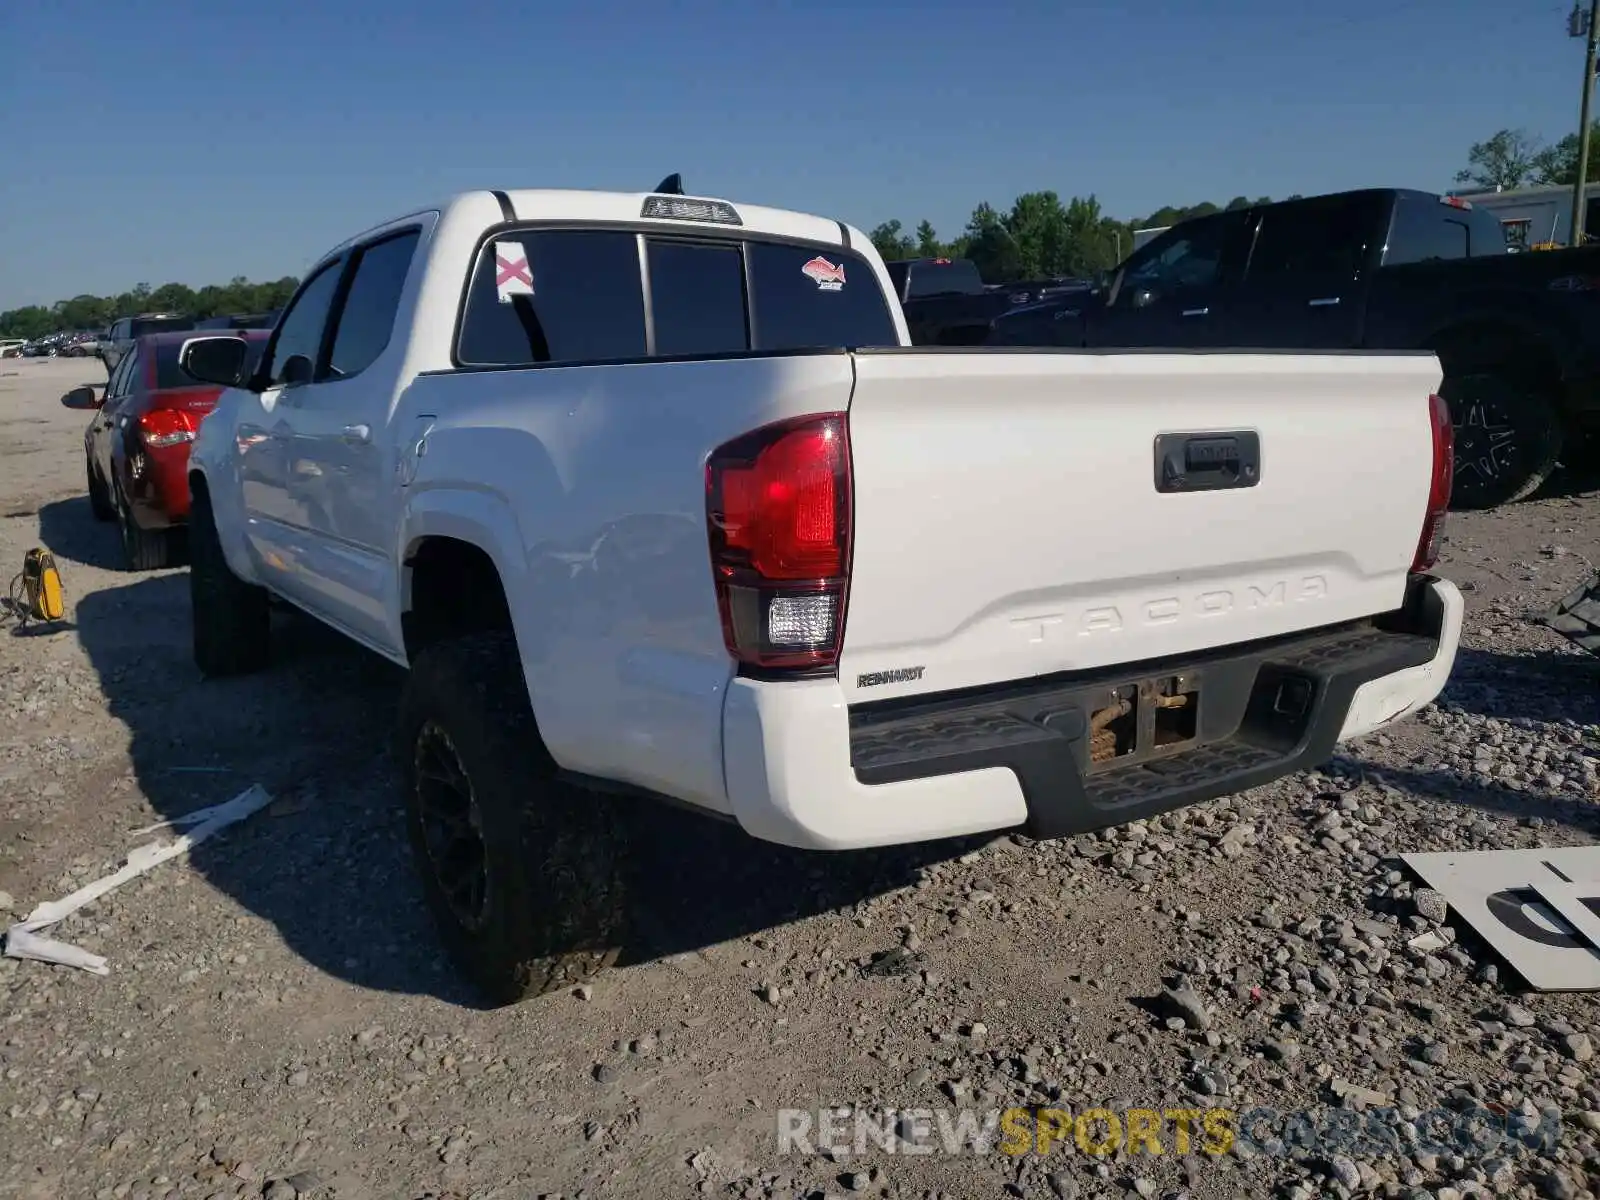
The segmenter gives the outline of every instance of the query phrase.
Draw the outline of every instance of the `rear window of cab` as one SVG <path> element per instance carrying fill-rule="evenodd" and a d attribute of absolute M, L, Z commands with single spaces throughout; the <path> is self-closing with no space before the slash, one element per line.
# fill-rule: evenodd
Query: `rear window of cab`
<path fill-rule="evenodd" d="M 898 345 L 898 334 L 883 291 L 865 258 L 841 248 L 760 240 L 600 229 L 529 229 L 501 231 L 481 248 L 467 289 L 456 347 L 461 366 L 519 366 L 805 350 Z"/>

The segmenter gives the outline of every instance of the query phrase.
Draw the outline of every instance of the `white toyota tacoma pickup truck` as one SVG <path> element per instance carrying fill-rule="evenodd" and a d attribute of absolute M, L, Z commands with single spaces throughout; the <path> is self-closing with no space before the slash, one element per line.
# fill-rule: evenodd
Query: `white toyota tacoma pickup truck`
<path fill-rule="evenodd" d="M 1464 605 L 1455 586 L 1431 575 L 1450 491 L 1451 431 L 1431 354 L 912 349 L 882 261 L 860 231 L 829 219 L 661 193 L 475 192 L 370 229 L 331 251 L 308 273 L 256 362 L 241 339 L 196 335 L 181 353 L 191 375 L 228 388 L 200 429 L 191 460 L 194 657 L 208 677 L 261 668 L 268 659 L 270 593 L 409 669 L 398 735 L 410 829 L 425 890 L 451 954 L 490 997 L 504 1003 L 579 979 L 611 961 L 623 928 L 627 827 L 617 792 L 663 797 L 733 820 L 755 838 L 840 851 L 1017 827 L 1044 839 L 1123 822 L 1256 785 L 1327 759 L 1335 743 L 1405 717 L 1437 696 L 1454 662 Z"/>

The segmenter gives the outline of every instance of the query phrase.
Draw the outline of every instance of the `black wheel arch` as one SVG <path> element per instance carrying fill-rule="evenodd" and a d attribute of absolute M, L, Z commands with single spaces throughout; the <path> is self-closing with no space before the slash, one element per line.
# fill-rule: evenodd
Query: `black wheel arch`
<path fill-rule="evenodd" d="M 1558 385 L 1566 370 L 1559 348 L 1544 330 L 1514 317 L 1500 315 L 1460 318 L 1435 330 L 1425 339 L 1423 347 L 1438 355 L 1445 376 L 1500 374 Z"/>
<path fill-rule="evenodd" d="M 508 600 L 498 565 L 488 551 L 471 541 L 447 535 L 426 535 L 410 545 L 403 558 L 402 634 L 408 661 L 414 662 L 428 648 L 450 638 L 496 632 L 514 633 Z"/>

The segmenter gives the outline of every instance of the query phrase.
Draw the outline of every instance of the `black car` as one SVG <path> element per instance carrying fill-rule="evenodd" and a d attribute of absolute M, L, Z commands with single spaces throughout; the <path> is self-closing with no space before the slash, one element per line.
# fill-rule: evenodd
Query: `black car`
<path fill-rule="evenodd" d="M 1135 251 L 1100 290 L 1059 297 L 1004 314 L 994 321 L 988 345 L 1292 350 L 1432 350 L 1442 363 L 1441 394 L 1449 403 L 1456 435 L 1454 502 L 1457 507 L 1487 508 L 1526 496 L 1543 484 L 1565 449 L 1600 426 L 1600 246 L 1510 255 L 1499 219 L 1459 198 L 1406 189 L 1371 189 L 1332 194 L 1208 215 L 1177 224 Z"/>
<path fill-rule="evenodd" d="M 196 326 L 195 317 L 173 313 L 147 313 L 131 317 L 120 318 L 111 325 L 106 337 L 99 342 L 99 355 L 109 375 L 132 348 L 138 338 L 153 333 L 193 330 Z"/>

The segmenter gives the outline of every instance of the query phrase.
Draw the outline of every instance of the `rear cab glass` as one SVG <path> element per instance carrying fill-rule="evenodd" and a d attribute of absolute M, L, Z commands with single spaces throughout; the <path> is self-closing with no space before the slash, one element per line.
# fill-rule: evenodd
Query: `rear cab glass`
<path fill-rule="evenodd" d="M 187 331 L 195 328 L 195 319 L 191 317 L 172 316 L 166 317 L 136 318 L 132 320 L 130 336 L 135 338 L 155 333 L 174 331 Z"/>
<path fill-rule="evenodd" d="M 899 345 L 899 336 L 885 294 L 867 260 L 844 248 L 761 238 L 615 230 L 525 228 L 499 232 L 480 249 L 466 293 L 457 341 L 457 362 L 461 367 L 585 363 Z"/>
<path fill-rule="evenodd" d="M 1384 267 L 1506 254 L 1507 249 L 1506 233 L 1499 219 L 1487 210 L 1449 203 L 1442 198 L 1401 194 L 1396 200 L 1382 263 Z"/>
<path fill-rule="evenodd" d="M 984 283 L 976 265 L 970 260 L 959 259 L 951 260 L 935 259 L 911 263 L 909 270 L 909 288 L 902 285 L 899 292 L 908 300 L 950 294 L 979 294 L 985 291 Z"/>

